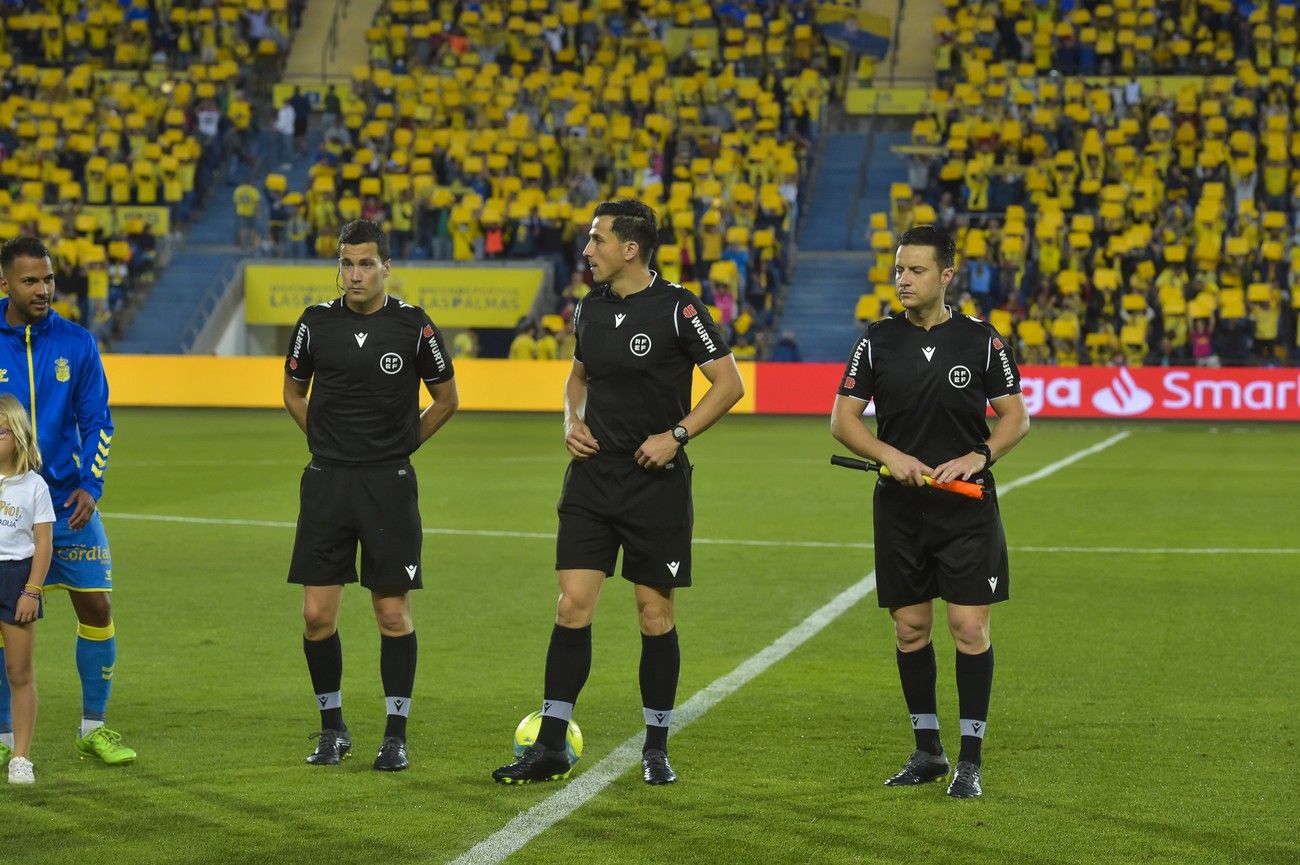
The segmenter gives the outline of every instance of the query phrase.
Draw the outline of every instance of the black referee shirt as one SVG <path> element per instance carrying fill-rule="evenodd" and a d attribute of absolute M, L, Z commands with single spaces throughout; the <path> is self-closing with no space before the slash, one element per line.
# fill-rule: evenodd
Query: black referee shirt
<path fill-rule="evenodd" d="M 298 381 L 314 380 L 308 405 L 307 436 L 311 454 L 324 459 L 349 463 L 379 463 L 405 459 L 419 447 L 419 382 L 438 383 L 450 380 L 454 374 L 451 358 L 440 333 L 423 310 L 389 297 L 382 309 L 364 316 L 349 309 L 342 298 L 306 308 L 295 327 L 285 362 L 286 373 Z"/>
<path fill-rule="evenodd" d="M 986 416 L 988 400 L 1020 392 L 1019 370 L 1008 348 L 993 326 L 984 321 L 958 313 L 928 331 L 910 323 L 903 311 L 869 325 L 851 353 L 838 394 L 875 402 L 879 439 L 933 467 L 966 453 L 990 436 Z"/>
<path fill-rule="evenodd" d="M 634 454 L 648 436 L 668 431 L 690 412 L 693 367 L 730 355 L 729 348 L 705 306 L 693 293 L 654 274 L 651 286 L 624 299 L 603 285 L 581 300 L 574 313 L 576 344 L 574 359 L 584 364 L 587 381 L 586 421 L 600 445 L 600 454 L 619 456 Z"/>

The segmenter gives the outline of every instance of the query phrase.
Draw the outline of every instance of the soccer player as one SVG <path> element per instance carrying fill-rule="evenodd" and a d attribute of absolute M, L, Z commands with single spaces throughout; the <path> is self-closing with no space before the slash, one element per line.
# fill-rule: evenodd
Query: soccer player
<path fill-rule="evenodd" d="M 556 562 L 560 599 L 546 659 L 541 726 L 536 744 L 514 762 L 492 772 L 497 782 L 520 783 L 566 778 L 572 772 L 564 748 L 567 726 L 592 662 L 591 622 L 604 579 L 613 575 L 619 550 L 623 551 L 622 577 L 632 582 L 642 638 L 640 684 L 646 728 L 642 765 L 645 783 L 662 785 L 677 780 L 667 756 L 667 740 L 681 664 L 675 624 L 674 591 L 691 585 L 692 467 L 683 447 L 719 420 L 743 396 L 743 384 L 733 356 L 702 302 L 689 291 L 666 281 L 648 267 L 657 237 L 655 212 L 640 202 L 624 199 L 598 205 L 584 252 L 598 287 L 577 305 L 574 316 L 577 344 L 565 391 L 565 444 L 572 457 L 560 494 Z M 692 374 L 697 365 L 710 384 L 698 405 L 691 409 Z"/>
<path fill-rule="evenodd" d="M 923 224 L 903 233 L 896 252 L 895 281 L 903 312 L 870 324 L 852 352 L 833 407 L 832 435 L 855 453 L 888 467 L 891 476 L 876 482 L 873 513 L 877 591 L 880 606 L 889 609 L 895 628 L 900 679 L 917 746 L 901 770 L 884 782 L 890 786 L 916 785 L 947 776 L 950 766 L 940 741 L 936 702 L 936 661 L 931 641 L 934 597 L 945 600 L 948 626 L 955 643 L 961 746 L 947 795 L 963 799 L 981 795 L 981 748 L 986 729 L 993 673 L 993 652 L 989 633 L 990 605 L 1009 598 L 1007 549 L 990 468 L 1029 432 L 1029 416 L 1021 393 L 1018 368 L 1001 336 L 987 322 L 960 314 L 944 303 L 945 290 L 954 276 L 955 243 L 943 229 Z M 981 501 L 926 487 L 923 474 L 940 481 L 975 480 L 988 490 Z M 861 420 L 867 402 L 874 398 L 878 428 L 874 434 Z M 1000 419 L 991 435 L 985 419 L 989 404 Z"/>
<path fill-rule="evenodd" d="M 417 646 L 408 592 L 422 587 L 422 533 L 415 472 L 408 457 L 448 421 L 459 405 L 451 356 L 440 333 L 423 310 L 386 295 L 384 282 L 391 269 L 389 239 L 376 223 L 358 219 L 343 226 L 338 241 L 341 298 L 306 308 L 294 329 L 285 363 L 284 400 L 287 411 L 306 435 L 311 457 L 300 482 L 300 510 L 288 581 L 303 585 L 304 651 L 322 723 L 316 747 L 306 762 L 315 765 L 336 765 L 351 752 L 352 738 L 343 718 L 341 698 L 342 653 L 337 624 L 344 584 L 357 581 L 357 546 L 361 549 L 360 583 L 369 592 L 380 635 L 380 674 L 386 697 L 387 725 L 373 768 L 386 772 L 407 769 L 406 727 L 416 672 Z M 422 380 L 434 402 L 421 413 L 419 406 L 419 385 Z"/>
<path fill-rule="evenodd" d="M 102 493 L 114 428 L 108 404 L 108 385 L 94 336 L 51 310 L 55 291 L 55 279 L 49 251 L 36 237 L 20 236 L 0 247 L 0 287 L 8 297 L 0 302 L 0 369 L 5 370 L 0 392 L 12 393 L 29 413 L 43 459 L 41 474 L 47 483 L 57 512 L 53 532 L 53 558 L 43 592 L 57 587 L 67 590 L 78 621 L 75 659 L 82 686 L 83 713 L 75 746 L 81 757 L 95 757 L 110 765 L 128 764 L 138 757 L 105 722 L 116 658 L 115 627 L 111 612 L 112 569 L 108 540 L 96 506 Z M 9 758 L 12 749 L 11 694 L 0 663 L 0 762 Z"/>

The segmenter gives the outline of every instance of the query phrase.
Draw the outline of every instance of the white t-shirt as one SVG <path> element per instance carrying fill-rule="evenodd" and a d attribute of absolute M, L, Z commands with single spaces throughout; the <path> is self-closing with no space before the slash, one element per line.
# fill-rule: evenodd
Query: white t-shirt
<path fill-rule="evenodd" d="M 29 471 L 20 475 L 0 478 L 0 560 L 20 561 L 32 557 L 35 551 L 33 525 L 39 523 L 54 523 L 55 514 L 47 482 L 35 471 Z"/>

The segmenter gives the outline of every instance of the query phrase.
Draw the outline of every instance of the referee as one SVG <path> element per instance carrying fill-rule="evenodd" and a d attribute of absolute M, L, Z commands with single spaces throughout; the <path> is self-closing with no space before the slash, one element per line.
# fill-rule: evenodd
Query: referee
<path fill-rule="evenodd" d="M 373 768 L 390 772 L 407 769 L 406 724 L 415 677 L 417 649 L 408 591 L 422 587 L 421 530 L 416 476 L 408 457 L 449 419 L 459 406 L 451 357 L 437 328 L 423 310 L 387 296 L 383 284 L 391 269 L 388 237 L 374 221 L 357 220 L 344 225 L 338 239 L 341 298 L 306 308 L 295 327 L 285 363 L 284 400 L 288 412 L 307 436 L 311 457 L 300 483 L 300 509 L 288 581 L 304 585 L 304 650 L 322 724 L 316 748 L 306 761 L 315 765 L 335 765 L 350 753 L 352 742 L 341 707 L 342 652 L 337 626 L 344 584 L 358 581 L 357 546 L 361 547 L 360 583 L 369 591 L 381 638 L 380 671 L 387 704 L 387 727 Z M 422 380 L 434 402 L 428 409 L 419 411 L 419 384 Z"/>
<path fill-rule="evenodd" d="M 874 528 L 877 592 L 880 606 L 888 608 L 894 622 L 900 678 L 917 748 L 887 786 L 917 785 L 946 776 L 950 766 L 940 742 L 936 703 L 936 661 L 931 639 L 934 597 L 946 600 L 948 626 L 955 643 L 961 748 L 947 795 L 963 799 L 981 795 L 981 747 L 986 728 L 993 673 L 993 652 L 989 634 L 990 605 L 1009 598 L 1007 549 L 990 467 L 1028 434 L 1029 421 L 1015 360 L 995 329 L 982 320 L 962 315 L 944 304 L 945 291 L 954 276 L 955 245 L 950 235 L 936 227 L 922 224 L 902 234 L 896 254 L 895 281 L 903 312 L 870 324 L 851 354 L 833 409 L 831 434 L 852 451 L 888 467 L 891 477 L 879 479 L 874 492 Z M 986 497 L 978 501 L 924 486 L 923 474 L 941 482 L 972 479 L 986 487 Z M 861 420 L 868 401 L 874 399 L 878 428 L 875 434 Z M 991 435 L 985 420 L 988 404 L 1000 419 Z"/>
<path fill-rule="evenodd" d="M 624 199 L 598 205 L 584 252 L 598 288 L 579 302 L 573 315 L 577 346 L 565 390 L 565 445 L 572 456 L 560 497 L 556 563 L 560 597 L 546 660 L 541 726 L 537 742 L 516 761 L 492 772 L 497 782 L 520 783 L 567 778 L 571 770 L 564 748 L 567 726 L 592 663 L 592 617 L 605 578 L 613 575 L 620 547 L 623 552 L 622 576 L 633 584 L 642 644 L 639 678 L 646 729 L 642 765 L 645 783 L 668 784 L 677 778 L 667 758 L 667 739 L 680 668 L 673 593 L 691 584 L 692 468 L 683 446 L 719 420 L 743 396 L 743 384 L 733 356 L 705 307 L 695 295 L 648 269 L 657 236 L 656 213 L 641 202 Z M 697 406 L 691 409 L 692 375 L 697 365 L 710 384 Z"/>

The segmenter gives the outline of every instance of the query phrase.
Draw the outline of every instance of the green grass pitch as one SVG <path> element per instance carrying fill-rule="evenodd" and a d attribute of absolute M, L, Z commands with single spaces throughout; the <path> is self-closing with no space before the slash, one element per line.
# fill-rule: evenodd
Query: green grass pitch
<path fill-rule="evenodd" d="M 886 615 L 870 596 L 674 735 L 672 753 L 680 784 L 647 789 L 632 768 L 509 858 L 520 863 L 1267 863 L 1300 862 L 1295 826 L 1300 584 L 1296 577 L 1300 431 L 1292 426 L 1134 425 L 1042 422 L 997 471 L 1002 488 L 1124 431 L 1127 438 L 1006 493 L 1002 506 L 1012 552 L 1013 598 L 992 617 L 997 663 L 982 801 L 949 801 L 940 784 L 900 792 L 880 785 L 911 749 Z M 103 510 L 113 549 L 119 656 L 109 721 L 141 755 L 137 765 L 114 769 L 78 760 L 71 745 L 80 703 L 72 656 L 74 621 L 66 599 L 52 596 L 37 635 L 40 715 L 34 748 L 37 785 L 0 791 L 0 856 L 14 863 L 418 863 L 452 861 L 561 786 L 497 787 L 488 772 L 509 759 L 513 726 L 537 705 L 554 600 L 554 507 L 565 462 L 558 416 L 461 414 L 415 456 L 425 523 L 425 590 L 414 597 L 421 656 L 410 731 L 412 770 L 392 776 L 368 768 L 384 724 L 376 629 L 362 590 L 347 590 L 342 621 L 345 711 L 356 740 L 356 756 L 337 769 L 304 765 L 317 720 L 301 650 L 300 591 L 284 583 L 306 442 L 283 412 L 120 410 Z M 684 663 L 678 704 L 746 661 L 871 571 L 870 476 L 831 468 L 827 419 L 730 417 L 695 444 L 696 587 L 678 595 Z M 587 744 L 576 778 L 641 729 L 635 617 L 628 585 L 609 580 L 596 617 L 594 670 L 576 710 Z M 949 748 L 957 746 L 951 639 L 937 632 L 941 720 Z"/>

